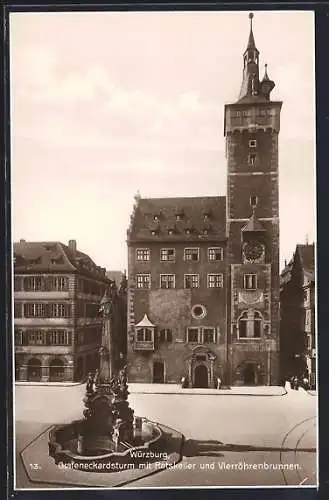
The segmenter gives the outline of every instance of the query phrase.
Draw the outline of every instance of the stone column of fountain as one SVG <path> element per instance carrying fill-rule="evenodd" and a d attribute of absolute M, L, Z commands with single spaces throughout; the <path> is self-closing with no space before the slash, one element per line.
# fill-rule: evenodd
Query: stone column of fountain
<path fill-rule="evenodd" d="M 134 420 L 134 411 L 130 408 L 127 400 L 129 395 L 127 383 L 126 371 L 126 367 L 120 370 L 119 375 L 114 381 L 112 387 L 113 397 L 112 402 L 115 421 L 113 428 L 113 440 L 117 450 L 120 442 L 133 443 L 134 437 L 134 432 L 133 428 Z"/>
<path fill-rule="evenodd" d="M 110 288 L 106 290 L 100 305 L 100 311 L 103 317 L 102 334 L 102 344 L 99 350 L 100 364 L 93 378 L 90 373 L 86 386 L 86 394 L 83 400 L 86 408 L 83 413 L 85 418 L 83 425 L 83 434 L 80 446 L 84 454 L 89 455 L 97 455 L 111 452 L 114 448 L 112 439 L 114 419 L 112 403 L 112 394 L 110 381 L 112 376 L 111 341 L 111 331 L 113 308 L 114 291 Z"/>
<path fill-rule="evenodd" d="M 90 373 L 86 385 L 86 393 L 83 400 L 85 407 L 83 412 L 84 418 L 67 424 L 57 425 L 49 431 L 49 439 L 48 443 L 49 455 L 54 458 L 56 464 L 63 463 L 79 465 L 79 470 L 88 471 L 91 463 L 94 472 L 104 472 L 104 464 L 107 472 L 111 472 L 117 470 L 110 467 L 111 463 L 127 464 L 139 468 L 140 464 L 149 463 L 148 451 L 157 451 L 162 435 L 162 431 L 158 425 L 149 421 L 145 418 L 134 418 L 134 412 L 129 406 L 126 367 L 112 365 L 116 362 L 114 354 L 112 330 L 115 325 L 113 317 L 116 313 L 116 303 L 117 295 L 114 283 L 106 292 L 102 300 L 100 309 L 103 319 L 102 344 L 99 351 L 100 357 L 100 365 L 94 376 Z M 131 455 L 133 449 L 138 455 Z"/>
<path fill-rule="evenodd" d="M 82 428 L 79 447 L 87 455 L 97 455 L 113 451 L 118 451 L 122 441 L 133 442 L 133 410 L 129 408 L 128 397 L 128 390 L 126 374 L 126 368 L 121 369 L 119 374 L 113 375 L 112 334 L 113 307 L 116 294 L 115 282 L 111 287 L 107 289 L 101 303 L 100 310 L 103 316 L 102 344 L 99 351 L 100 357 L 100 366 L 93 379 L 90 373 L 86 386 L 86 395 L 83 401 L 85 405 L 84 415 L 85 419 Z"/>

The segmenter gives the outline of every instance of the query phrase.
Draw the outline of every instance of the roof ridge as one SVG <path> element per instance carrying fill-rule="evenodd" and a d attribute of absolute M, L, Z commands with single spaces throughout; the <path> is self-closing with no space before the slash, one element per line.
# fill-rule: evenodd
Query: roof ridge
<path fill-rule="evenodd" d="M 205 196 L 177 196 L 169 197 L 171 196 L 161 197 L 144 197 L 139 199 L 139 201 L 148 200 L 184 200 L 203 199 L 211 199 L 222 198 L 226 198 L 226 195 L 207 195 Z"/>

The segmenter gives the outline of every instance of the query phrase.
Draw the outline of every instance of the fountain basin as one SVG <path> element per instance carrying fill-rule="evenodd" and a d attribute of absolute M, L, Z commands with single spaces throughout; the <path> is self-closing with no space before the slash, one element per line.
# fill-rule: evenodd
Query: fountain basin
<path fill-rule="evenodd" d="M 156 461 L 160 461 L 167 458 L 167 453 L 162 452 L 160 448 L 162 435 L 162 431 L 159 426 L 155 423 L 143 418 L 141 429 L 135 433 L 132 442 L 120 442 L 116 448 L 109 436 L 97 436 L 96 441 L 94 436 L 83 436 L 84 441 L 95 440 L 94 449 L 97 450 L 93 455 L 91 451 L 94 448 L 88 444 L 88 454 L 84 454 L 81 448 L 80 438 L 84 420 L 77 420 L 67 424 L 55 426 L 49 433 L 49 440 L 48 442 L 49 454 L 54 460 L 56 465 L 67 466 L 73 469 L 89 472 L 112 472 L 124 469 L 132 469 L 141 467 L 146 463 L 151 463 Z"/>

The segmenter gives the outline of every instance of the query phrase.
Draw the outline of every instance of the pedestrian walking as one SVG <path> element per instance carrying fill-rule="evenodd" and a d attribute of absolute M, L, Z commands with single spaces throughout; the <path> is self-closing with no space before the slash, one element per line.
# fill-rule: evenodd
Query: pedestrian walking
<path fill-rule="evenodd" d="M 305 374 L 302 380 L 302 385 L 305 390 L 309 390 L 309 381 L 307 376 Z"/>
<path fill-rule="evenodd" d="M 293 389 L 294 389 L 294 376 L 292 376 L 289 378 L 290 388 Z"/>

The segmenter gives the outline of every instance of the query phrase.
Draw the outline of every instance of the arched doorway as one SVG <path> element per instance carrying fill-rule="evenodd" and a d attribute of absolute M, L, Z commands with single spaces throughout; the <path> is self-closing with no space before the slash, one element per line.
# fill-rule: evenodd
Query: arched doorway
<path fill-rule="evenodd" d="M 235 370 L 234 377 L 234 385 L 244 385 L 248 386 L 257 385 L 263 385 L 264 383 L 266 373 L 264 369 L 264 365 L 256 360 L 246 360 L 237 366 Z"/>
<path fill-rule="evenodd" d="M 33 358 L 29 360 L 27 368 L 27 380 L 30 381 L 40 381 L 41 379 L 41 362 L 38 358 Z"/>
<path fill-rule="evenodd" d="M 255 370 L 255 365 L 251 363 L 247 363 L 243 371 L 243 377 L 244 385 L 255 385 L 256 381 Z"/>
<path fill-rule="evenodd" d="M 64 365 L 63 361 L 59 358 L 55 358 L 50 362 L 49 375 L 49 380 L 52 381 L 60 381 L 64 380 Z"/>
<path fill-rule="evenodd" d="M 164 363 L 161 361 L 155 361 L 153 365 L 153 383 L 164 383 Z"/>
<path fill-rule="evenodd" d="M 84 375 L 84 366 L 83 359 L 84 358 L 80 357 L 77 359 L 76 368 L 76 379 L 77 381 L 81 381 Z"/>
<path fill-rule="evenodd" d="M 195 366 L 194 375 L 194 387 L 197 388 L 208 388 L 208 371 L 206 365 L 202 364 Z"/>

